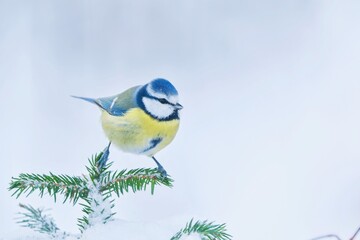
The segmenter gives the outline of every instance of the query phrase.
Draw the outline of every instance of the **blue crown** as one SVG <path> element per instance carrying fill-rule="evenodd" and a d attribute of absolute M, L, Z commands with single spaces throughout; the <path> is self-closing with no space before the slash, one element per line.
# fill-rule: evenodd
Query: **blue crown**
<path fill-rule="evenodd" d="M 167 80 L 166 79 L 158 78 L 159 79 L 155 79 L 148 84 L 150 84 L 152 89 L 156 92 L 162 93 L 168 96 L 174 95 L 178 95 L 178 93 L 174 86 Z"/>

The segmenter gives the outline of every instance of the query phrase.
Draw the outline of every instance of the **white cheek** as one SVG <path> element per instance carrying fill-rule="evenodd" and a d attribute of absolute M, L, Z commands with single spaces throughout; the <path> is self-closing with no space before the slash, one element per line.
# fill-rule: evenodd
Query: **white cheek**
<path fill-rule="evenodd" d="M 153 115 L 160 119 L 163 119 L 170 116 L 173 112 L 174 110 L 172 106 L 168 104 L 163 104 L 158 101 L 157 100 L 144 97 L 142 100 L 145 106 L 146 110 L 152 114 Z"/>

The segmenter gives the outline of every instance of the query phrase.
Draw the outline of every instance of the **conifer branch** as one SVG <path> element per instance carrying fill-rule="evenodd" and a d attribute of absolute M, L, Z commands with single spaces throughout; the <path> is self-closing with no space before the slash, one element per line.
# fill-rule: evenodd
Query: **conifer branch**
<path fill-rule="evenodd" d="M 99 186 L 99 192 L 106 194 L 111 194 L 113 191 L 118 197 L 122 194 L 130 189 L 134 192 L 147 189 L 146 188 L 149 184 L 153 195 L 155 186 L 160 184 L 171 187 L 173 180 L 167 177 L 161 177 L 160 173 L 155 169 L 143 169 L 125 170 L 112 172 L 108 170 L 113 163 L 109 163 L 105 166 L 101 168 L 98 168 L 98 161 L 101 157 L 102 153 L 101 153 L 89 159 L 90 166 L 86 167 L 88 171 L 88 176 L 77 177 L 65 175 L 56 175 L 52 173 L 47 174 L 21 174 L 15 178 L 13 176 L 9 189 L 10 191 L 14 191 L 12 195 L 17 198 L 24 194 L 31 195 L 35 190 L 39 190 L 41 198 L 46 193 L 54 197 L 54 201 L 56 201 L 58 193 L 64 195 L 64 202 L 69 201 L 74 204 L 80 199 L 87 199 L 89 192 L 89 182 L 93 182 L 90 186 L 94 185 Z"/>
<path fill-rule="evenodd" d="M 9 191 L 14 190 L 12 196 L 16 195 L 16 199 L 21 195 L 26 193 L 28 196 L 36 190 L 40 190 L 40 198 L 46 193 L 54 197 L 55 202 L 58 194 L 63 194 L 65 198 L 63 202 L 65 202 L 68 200 L 74 204 L 76 203 L 78 199 L 86 197 L 89 192 L 89 190 L 86 185 L 88 183 L 82 178 L 78 177 L 74 177 L 66 175 L 55 175 L 51 173 L 49 175 L 33 174 L 21 174 L 16 178 L 12 178 L 10 184 Z"/>
<path fill-rule="evenodd" d="M 159 185 L 161 184 L 170 187 L 172 187 L 173 180 L 168 177 L 163 178 L 156 168 L 152 169 L 146 169 L 142 168 L 138 169 L 117 171 L 113 172 L 108 170 L 112 166 L 112 162 L 110 162 L 103 167 L 99 167 L 98 162 L 103 154 L 101 153 L 93 156 L 89 161 L 90 165 L 87 169 L 89 173 L 89 177 L 94 184 L 99 185 L 100 192 L 110 193 L 115 192 L 118 197 L 125 192 L 129 192 L 130 188 L 134 193 L 137 191 L 146 190 L 147 185 L 151 185 L 151 192 L 153 195 L 155 185 Z"/>
<path fill-rule="evenodd" d="M 187 223 L 185 227 L 175 234 L 170 240 L 180 240 L 184 235 L 199 234 L 202 240 L 230 240 L 232 236 L 226 232 L 226 225 L 224 224 L 214 224 L 213 222 L 203 221 L 196 221 L 194 224 L 193 219 Z"/>
<path fill-rule="evenodd" d="M 89 158 L 89 166 L 86 166 L 88 174 L 78 177 L 63 175 L 56 175 L 52 173 L 47 174 L 21 174 L 16 178 L 12 178 L 9 189 L 16 198 L 24 194 L 29 195 L 38 190 L 41 198 L 46 193 L 54 197 L 55 202 L 58 194 L 64 195 L 64 202 L 68 201 L 76 204 L 79 199 L 83 200 L 79 204 L 81 205 L 84 216 L 78 219 L 78 225 L 81 232 L 92 226 L 100 223 L 104 224 L 112 220 L 115 213 L 111 212 L 114 205 L 114 200 L 111 195 L 115 193 L 118 197 L 130 191 L 136 192 L 146 190 L 149 186 L 153 195 L 156 185 L 164 185 L 168 187 L 172 187 L 173 180 L 169 177 L 163 177 L 157 169 L 147 169 L 143 168 L 130 170 L 110 171 L 111 162 L 102 167 L 99 162 L 103 153 L 100 153 Z M 205 221 L 195 221 L 191 220 L 186 226 L 173 236 L 170 240 L 179 240 L 185 235 L 198 234 L 202 240 L 230 240 L 231 236 L 226 232 L 225 223 L 220 225 Z M 55 238 L 70 236 L 64 233 L 59 234 L 59 229 L 48 215 L 43 215 L 43 210 L 34 208 L 30 206 L 21 205 L 28 213 L 22 213 L 23 217 L 19 223 L 40 232 L 45 233 Z"/>
<path fill-rule="evenodd" d="M 125 192 L 129 192 L 131 189 L 134 193 L 137 191 L 145 190 L 149 184 L 151 189 L 151 194 L 153 194 L 155 186 L 160 184 L 164 185 L 168 187 L 172 187 L 173 180 L 167 177 L 165 178 L 161 176 L 157 169 L 146 169 L 142 168 L 140 169 L 126 170 L 111 172 L 107 172 L 104 174 L 100 184 L 101 186 L 99 191 L 109 193 L 115 192 L 117 196 L 121 195 Z"/>
<path fill-rule="evenodd" d="M 24 227 L 28 227 L 38 232 L 47 234 L 48 235 L 52 238 L 61 239 L 65 239 L 65 237 L 69 236 L 68 234 L 64 232 L 60 232 L 53 219 L 48 215 L 44 214 L 45 210 L 41 209 L 36 209 L 29 205 L 27 205 L 19 204 L 19 206 L 25 210 L 27 211 L 25 212 L 20 212 L 21 217 L 17 218 L 20 220 L 17 223 Z"/>

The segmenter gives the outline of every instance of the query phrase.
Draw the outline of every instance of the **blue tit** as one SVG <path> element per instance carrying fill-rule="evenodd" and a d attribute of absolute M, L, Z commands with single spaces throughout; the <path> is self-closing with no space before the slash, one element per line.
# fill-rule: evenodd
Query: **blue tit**
<path fill-rule="evenodd" d="M 183 107 L 179 102 L 178 93 L 175 87 L 167 80 L 158 78 L 142 86 L 135 86 L 119 94 L 113 96 L 100 98 L 89 98 L 73 96 L 97 105 L 102 112 L 101 119 L 102 127 L 109 141 L 109 145 L 105 149 L 99 163 L 100 167 L 105 166 L 109 153 L 109 148 L 112 143 L 125 152 L 144 155 L 151 157 L 157 165 L 160 172 L 163 176 L 167 176 L 166 171 L 156 159 L 154 155 L 168 145 L 174 138 L 178 130 L 180 121 L 179 112 Z"/>

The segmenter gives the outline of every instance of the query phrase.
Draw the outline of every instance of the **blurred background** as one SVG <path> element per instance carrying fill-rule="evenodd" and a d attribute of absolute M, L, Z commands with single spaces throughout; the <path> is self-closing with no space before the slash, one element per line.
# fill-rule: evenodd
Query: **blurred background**
<path fill-rule="evenodd" d="M 117 218 L 133 221 L 156 221 L 184 215 L 226 223 L 234 239 L 307 239 L 329 233 L 335 233 L 348 238 L 360 225 L 360 106 L 360 1 L 307 0 L 295 1 L 237 1 L 173 0 L 132 1 L 118 0 L 4 1 L 0 3 L 0 93 L 1 125 L 0 234 L 19 229 L 14 219 L 20 202 L 53 209 L 52 214 L 61 228 L 77 232 L 76 218 L 81 216 L 81 208 L 37 196 L 13 198 L 7 188 L 12 177 L 24 172 L 78 175 L 84 173 L 88 157 L 104 148 L 107 143 L 99 122 L 100 112 L 96 107 L 68 96 L 75 95 L 94 97 L 113 95 L 134 85 L 143 84 L 157 77 L 167 78 L 177 87 L 183 107 L 181 127 L 173 143 L 156 156 L 175 180 L 173 189 L 157 188 L 153 196 L 148 192 L 127 195 L 116 201 Z M 156 167 L 148 158 L 124 153 L 113 147 L 110 154 L 115 168 Z"/>

